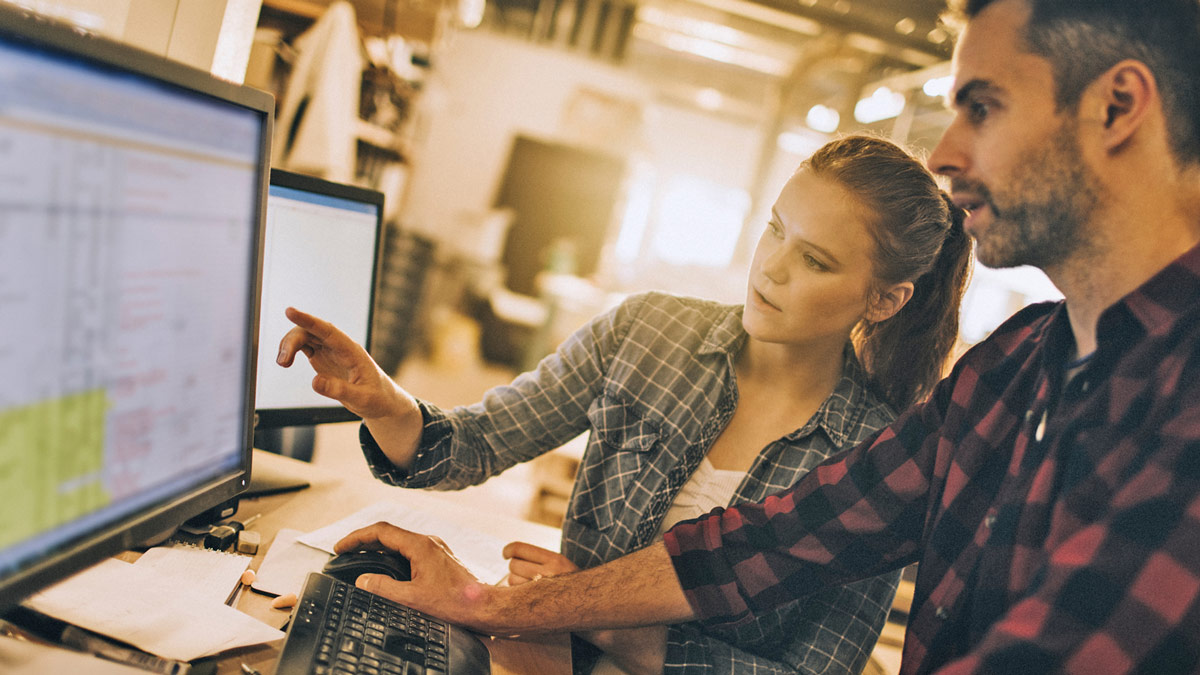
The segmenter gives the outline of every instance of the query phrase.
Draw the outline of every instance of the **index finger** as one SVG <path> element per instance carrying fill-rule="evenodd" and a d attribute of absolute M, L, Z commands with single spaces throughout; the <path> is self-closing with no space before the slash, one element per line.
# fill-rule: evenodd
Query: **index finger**
<path fill-rule="evenodd" d="M 286 317 L 301 330 L 315 337 L 320 343 L 333 349 L 344 353 L 348 350 L 352 352 L 362 349 L 360 345 L 332 323 L 292 307 L 287 307 L 285 311 Z M 361 350 L 365 353 L 365 349 Z"/>
<path fill-rule="evenodd" d="M 288 320 L 319 338 L 325 341 L 341 333 L 333 324 L 310 314 L 289 306 L 285 310 L 285 314 Z"/>
<path fill-rule="evenodd" d="M 556 559 L 559 555 L 558 553 L 526 542 L 517 541 L 507 544 L 502 551 L 502 556 L 507 559 L 512 559 L 516 558 L 538 564 L 544 564 Z"/>

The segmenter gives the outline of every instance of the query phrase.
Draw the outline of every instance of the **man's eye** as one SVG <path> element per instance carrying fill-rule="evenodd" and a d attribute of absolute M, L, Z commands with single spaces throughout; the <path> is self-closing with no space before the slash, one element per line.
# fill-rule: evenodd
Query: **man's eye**
<path fill-rule="evenodd" d="M 990 105 L 984 102 L 976 101 L 972 101 L 967 108 L 969 118 L 975 122 L 982 122 L 988 115 L 990 111 Z"/>

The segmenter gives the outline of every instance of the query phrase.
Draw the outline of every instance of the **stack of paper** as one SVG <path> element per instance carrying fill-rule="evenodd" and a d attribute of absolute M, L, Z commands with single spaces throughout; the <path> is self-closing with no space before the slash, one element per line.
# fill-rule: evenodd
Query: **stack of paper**
<path fill-rule="evenodd" d="M 143 569 L 151 569 L 152 573 L 174 579 L 179 587 L 219 602 L 224 603 L 240 582 L 241 575 L 248 567 L 251 557 L 189 545 L 171 545 L 151 548 L 136 560 L 134 565 Z"/>
<path fill-rule="evenodd" d="M 259 568 L 252 587 L 255 591 L 276 596 L 292 593 L 299 595 L 309 572 L 320 571 L 331 556 L 328 552 L 302 544 L 297 540 L 303 533 L 297 530 L 281 529 L 276 535 Z"/>
<path fill-rule="evenodd" d="M 187 661 L 232 649 L 281 639 L 283 633 L 223 603 L 250 559 L 228 554 L 181 549 L 187 552 L 158 552 L 144 564 L 131 564 L 115 559 L 108 559 L 29 598 L 25 604 L 36 611 L 130 644 L 142 650 L 165 658 Z"/>

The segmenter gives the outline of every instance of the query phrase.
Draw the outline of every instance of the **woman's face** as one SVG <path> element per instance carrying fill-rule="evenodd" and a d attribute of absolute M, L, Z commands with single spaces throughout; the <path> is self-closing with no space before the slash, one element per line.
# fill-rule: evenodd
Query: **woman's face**
<path fill-rule="evenodd" d="M 743 326 L 752 337 L 766 342 L 792 344 L 832 341 L 842 344 L 866 311 L 873 279 L 871 257 L 875 245 L 863 221 L 864 210 L 850 193 L 838 184 L 802 169 L 788 181 L 774 205 L 771 219 L 756 248 L 749 276 Z"/>

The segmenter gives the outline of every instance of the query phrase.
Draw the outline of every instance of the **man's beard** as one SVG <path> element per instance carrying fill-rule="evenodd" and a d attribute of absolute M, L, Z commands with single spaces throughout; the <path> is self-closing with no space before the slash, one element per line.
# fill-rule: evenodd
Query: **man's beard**
<path fill-rule="evenodd" d="M 977 233 L 975 253 L 980 262 L 992 268 L 1000 268 L 1030 265 L 1043 270 L 1062 264 L 1080 251 L 1090 233 L 1087 228 L 1100 193 L 1099 180 L 1086 168 L 1075 137 L 1075 124 L 1069 121 L 1062 124 L 1039 156 L 1030 157 L 1009 190 L 1000 199 L 1005 205 L 1001 207 L 992 192 L 984 184 L 968 179 L 952 179 L 952 191 L 974 193 L 989 206 L 993 220 L 982 233 Z"/>

